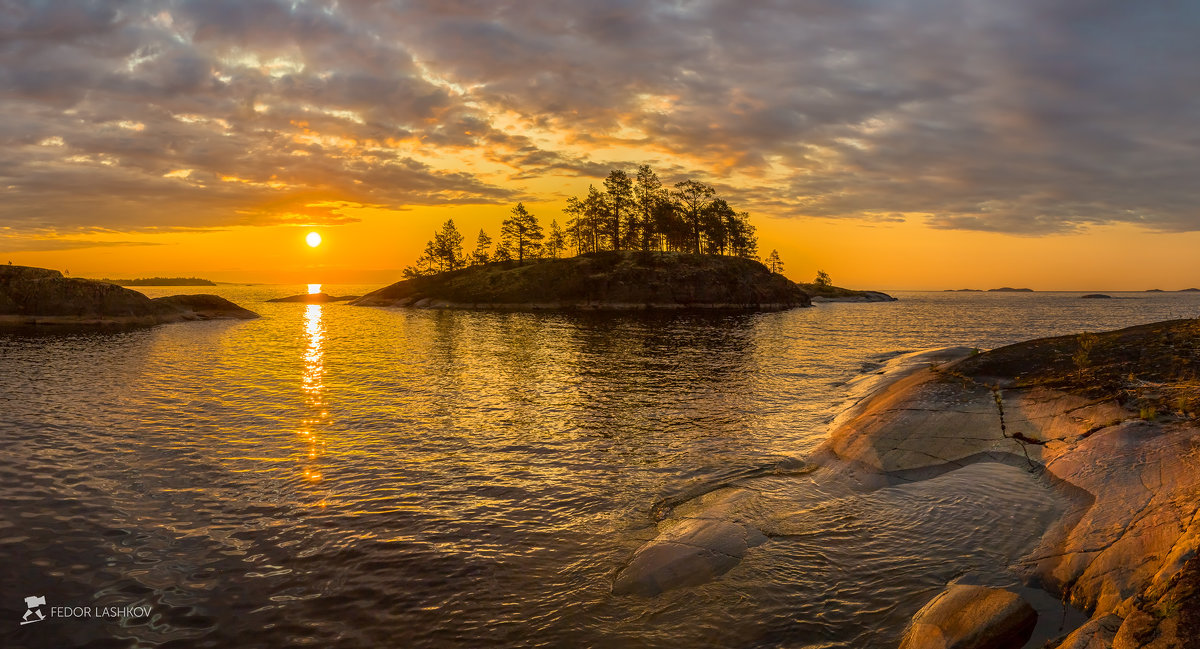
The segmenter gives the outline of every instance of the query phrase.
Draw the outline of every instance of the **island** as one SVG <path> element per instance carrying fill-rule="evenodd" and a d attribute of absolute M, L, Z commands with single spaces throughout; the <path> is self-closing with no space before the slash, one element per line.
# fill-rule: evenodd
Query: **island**
<path fill-rule="evenodd" d="M 96 280 L 103 282 L 124 286 L 216 286 L 216 283 L 209 280 L 193 277 L 154 277 L 150 278 L 126 279 L 104 279 Z"/>
<path fill-rule="evenodd" d="M 1087 333 L 1034 340 L 988 351 L 959 347 L 914 352 L 894 359 L 881 371 L 858 379 L 850 405 L 831 424 L 831 436 L 808 457 L 805 481 L 846 484 L 864 492 L 919 483 L 990 466 L 1014 470 L 1025 482 L 1060 503 L 1050 526 L 1033 546 L 1005 566 L 1029 590 L 1041 590 L 1083 612 L 1071 626 L 1045 638 L 1053 649 L 1093 647 L 1185 647 L 1200 639 L 1200 389 L 1200 319 L 1159 322 L 1097 334 Z M 646 596 L 719 578 L 774 533 L 791 528 L 807 530 L 804 511 L 747 511 L 758 491 L 745 483 L 688 503 L 683 514 L 668 513 L 658 536 L 639 547 L 613 581 L 614 594 Z M 973 583 L 967 574 L 934 593 L 908 625 L 901 647 L 1021 647 L 1040 615 L 1018 590 Z M 1041 610 L 1052 631 L 1065 616 L 1057 603 Z"/>
<path fill-rule="evenodd" d="M 799 283 L 798 285 L 809 295 L 813 303 L 832 302 L 886 302 L 897 301 L 895 297 L 879 291 L 857 290 L 848 289 L 831 285 L 824 285 L 813 283 Z"/>
<path fill-rule="evenodd" d="M 218 296 L 204 294 L 171 296 L 151 299 L 141 293 L 102 281 L 64 277 L 60 271 L 41 268 L 3 264 L 0 268 L 0 326 L 72 325 L 150 325 L 193 320 L 258 318 L 257 314 Z"/>
<path fill-rule="evenodd" d="M 322 292 L 320 293 L 307 293 L 284 297 L 266 300 L 267 302 L 278 303 L 292 303 L 315 304 L 321 304 L 333 302 L 348 301 L 357 299 L 361 296 L 333 296 Z"/>
<path fill-rule="evenodd" d="M 1025 288 L 999 287 L 1001 288 L 996 288 L 988 289 L 988 292 L 1034 292 L 1033 289 Z"/>
<path fill-rule="evenodd" d="M 1113 299 L 1111 295 L 1097 293 L 1093 294 L 1088 294 L 1081 296 L 1081 299 Z"/>
<path fill-rule="evenodd" d="M 361 306 L 406 306 L 411 307 L 498 309 L 583 309 L 587 310 L 700 309 L 780 310 L 811 305 L 810 296 L 799 286 L 755 260 L 741 257 L 697 254 L 617 251 L 600 251 L 563 259 L 543 259 L 522 263 L 510 261 L 490 263 L 404 280 L 363 296 L 350 304 Z"/>

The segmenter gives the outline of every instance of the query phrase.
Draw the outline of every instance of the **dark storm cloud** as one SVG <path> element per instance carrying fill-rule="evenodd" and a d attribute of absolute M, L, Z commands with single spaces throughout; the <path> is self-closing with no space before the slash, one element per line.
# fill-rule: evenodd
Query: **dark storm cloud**
<path fill-rule="evenodd" d="M 561 3 L 437 1 L 246 2 L 221 1 L 35 3 L 0 0 L 0 193 L 0 220 L 18 229 L 217 227 L 230 224 L 345 220 L 339 206 L 500 202 L 524 196 L 522 182 L 541 175 L 601 177 L 613 163 L 589 148 L 617 144 L 675 164 L 722 187 L 740 206 L 785 215 L 891 220 L 919 213 L 936 227 L 1036 234 L 1112 222 L 1132 222 L 1163 230 L 1200 230 L 1195 179 L 1199 170 L 1200 9 L 1188 4 L 1066 0 L 852 0 Z M 507 168 L 507 178 L 419 161 L 403 151 L 416 149 L 432 160 L 444 154 L 472 154 Z M 564 150 L 512 127 L 513 116 L 536 129 L 558 133 L 573 146 Z"/>

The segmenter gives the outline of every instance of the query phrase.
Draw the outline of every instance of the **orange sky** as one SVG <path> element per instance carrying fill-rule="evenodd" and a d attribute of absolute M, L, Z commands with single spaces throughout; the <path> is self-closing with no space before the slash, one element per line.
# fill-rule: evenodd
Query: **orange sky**
<path fill-rule="evenodd" d="M 758 227 L 760 254 L 778 248 L 791 278 L 807 282 L 822 268 L 841 286 L 890 290 L 1025 286 L 1042 290 L 1162 290 L 1200 286 L 1200 200 L 1194 93 L 1200 8 L 1160 10 L 1132 2 L 1093 11 L 1084 3 L 841 2 L 575 3 L 363 3 L 263 0 L 250 11 L 238 2 L 97 3 L 17 3 L 2 18 L 6 42 L 0 58 L 0 259 L 93 277 L 195 275 L 221 281 L 311 283 L 394 282 L 444 220 L 453 217 L 470 248 L 481 226 L 496 238 L 501 220 L 518 200 L 548 225 L 571 195 L 582 195 L 612 169 L 651 164 L 668 187 L 686 178 L 708 183 Z M 302 239 L 312 229 L 324 235 L 324 245 L 311 250 Z"/>
<path fill-rule="evenodd" d="M 785 274 L 797 281 L 811 281 L 817 269 L 827 270 L 838 284 L 856 288 L 930 290 L 1016 286 L 1045 290 L 1109 290 L 1180 289 L 1200 285 L 1200 233 L 1164 234 L 1128 225 L 1099 226 L 1080 234 L 1029 236 L 933 229 L 918 222 L 868 223 L 818 219 L 773 219 L 759 215 L 752 220 L 759 228 L 761 253 L 778 248 L 785 263 Z M 89 277 L 200 276 L 218 281 L 288 283 L 386 283 L 399 279 L 399 268 L 412 263 L 432 234 L 446 218 L 453 218 L 465 237 L 468 251 L 480 227 L 495 237 L 507 206 L 453 206 L 396 213 L 361 209 L 361 221 L 339 226 L 314 227 L 288 226 L 240 227 L 200 232 L 93 235 L 96 240 L 144 241 L 155 245 L 5 253 L 3 258 L 14 263 L 70 270 L 72 275 Z M 558 205 L 532 203 L 527 205 L 546 224 L 553 217 L 564 223 Z M 315 249 L 305 245 L 304 236 L 314 229 L 323 235 L 323 244 Z"/>

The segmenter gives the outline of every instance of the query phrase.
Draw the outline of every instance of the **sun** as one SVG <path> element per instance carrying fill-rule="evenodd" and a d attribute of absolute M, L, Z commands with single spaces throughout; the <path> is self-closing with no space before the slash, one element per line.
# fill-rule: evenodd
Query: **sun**
<path fill-rule="evenodd" d="M 307 234 L 305 241 L 306 240 L 307 245 L 314 248 L 318 246 L 322 243 L 322 238 L 320 234 L 316 232 L 311 232 Z"/>

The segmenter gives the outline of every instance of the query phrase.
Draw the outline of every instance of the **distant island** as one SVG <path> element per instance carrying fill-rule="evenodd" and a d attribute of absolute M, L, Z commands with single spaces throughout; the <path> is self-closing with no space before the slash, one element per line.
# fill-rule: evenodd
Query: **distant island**
<path fill-rule="evenodd" d="M 258 318 L 257 314 L 216 295 L 177 295 L 152 299 L 138 292 L 107 282 L 77 278 L 67 278 L 59 271 L 41 268 L 0 264 L 0 326 L 73 325 L 151 325 L 191 320 Z"/>
<path fill-rule="evenodd" d="M 124 286 L 216 286 L 216 283 L 206 279 L 191 277 L 153 277 L 151 278 L 125 279 L 101 279 L 97 281 Z"/>
<path fill-rule="evenodd" d="M 284 297 L 266 300 L 267 302 L 278 303 L 289 303 L 320 304 L 334 302 L 355 300 L 361 296 L 334 296 L 321 292 L 323 293 L 307 293 Z"/>
<path fill-rule="evenodd" d="M 1111 295 L 1103 294 L 1088 294 L 1081 296 L 1081 299 L 1113 299 Z"/>
<path fill-rule="evenodd" d="M 980 289 L 974 289 L 965 288 L 961 289 L 946 289 L 942 292 L 984 292 Z"/>
<path fill-rule="evenodd" d="M 1034 292 L 1033 289 L 1027 288 L 1022 288 L 1002 287 L 998 288 L 988 289 L 988 292 Z"/>

